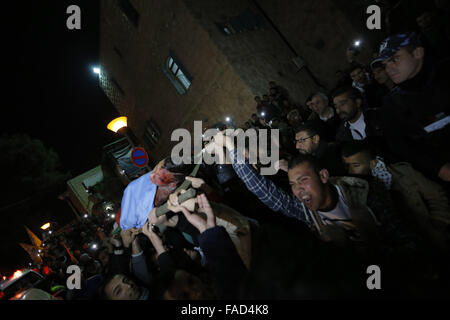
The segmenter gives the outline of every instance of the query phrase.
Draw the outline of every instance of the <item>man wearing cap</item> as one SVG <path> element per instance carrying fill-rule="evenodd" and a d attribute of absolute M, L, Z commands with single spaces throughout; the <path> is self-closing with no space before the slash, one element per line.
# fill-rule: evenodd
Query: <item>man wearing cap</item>
<path fill-rule="evenodd" d="M 447 147 L 450 136 L 450 90 L 450 81 L 449 77 L 450 71 L 449 59 L 438 62 L 431 61 L 426 55 L 426 51 L 416 33 L 412 32 L 390 36 L 381 43 L 378 58 L 372 63 L 372 67 L 381 61 L 387 73 L 394 83 L 398 86 L 398 90 L 384 100 L 383 106 L 382 123 L 385 138 L 390 150 L 399 160 L 411 162 L 414 167 L 433 178 L 439 178 L 444 181 L 450 181 L 450 152 Z"/>

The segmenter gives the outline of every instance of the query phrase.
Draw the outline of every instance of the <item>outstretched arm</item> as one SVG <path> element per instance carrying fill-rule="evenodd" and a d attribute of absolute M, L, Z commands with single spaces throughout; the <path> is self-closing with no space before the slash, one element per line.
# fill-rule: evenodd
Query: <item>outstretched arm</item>
<path fill-rule="evenodd" d="M 282 189 L 276 186 L 273 182 L 256 172 L 253 167 L 249 164 L 247 160 L 243 163 L 239 162 L 238 151 L 234 146 L 233 140 L 230 136 L 226 136 L 219 132 L 213 139 L 212 146 L 208 146 L 207 150 L 214 150 L 214 147 L 220 147 L 225 146 L 230 153 L 232 161 L 232 165 L 236 173 L 246 186 L 253 193 L 267 206 L 274 211 L 281 212 L 287 216 L 296 218 L 306 223 L 311 227 L 308 214 L 303 205 L 293 194 L 289 194 Z"/>

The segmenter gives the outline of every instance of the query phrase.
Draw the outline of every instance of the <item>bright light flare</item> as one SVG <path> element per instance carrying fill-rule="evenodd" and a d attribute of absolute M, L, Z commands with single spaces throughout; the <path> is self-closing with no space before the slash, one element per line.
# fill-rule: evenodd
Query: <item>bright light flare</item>
<path fill-rule="evenodd" d="M 40 227 L 42 230 L 45 230 L 49 228 L 50 227 L 50 223 L 46 223 Z"/>
<path fill-rule="evenodd" d="M 361 42 L 360 40 L 356 40 L 354 43 L 355 46 L 358 47 L 360 46 Z"/>
<path fill-rule="evenodd" d="M 119 117 L 111 121 L 107 126 L 108 129 L 116 133 L 122 128 L 125 127 L 127 127 L 127 117 L 123 116 L 125 117 Z"/>
<path fill-rule="evenodd" d="M 17 270 L 17 272 L 16 270 L 10 279 L 13 280 L 18 278 L 22 276 L 23 272 L 21 270 Z"/>
<path fill-rule="evenodd" d="M 99 75 L 101 71 L 102 70 L 98 67 L 93 67 L 92 71 L 96 74 L 98 74 Z"/>

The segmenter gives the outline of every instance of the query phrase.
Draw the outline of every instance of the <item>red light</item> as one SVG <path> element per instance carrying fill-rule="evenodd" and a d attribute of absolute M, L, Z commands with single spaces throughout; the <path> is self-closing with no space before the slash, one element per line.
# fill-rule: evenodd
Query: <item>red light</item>
<path fill-rule="evenodd" d="M 49 267 L 47 266 L 46 265 L 43 269 L 43 273 L 46 275 L 49 275 L 50 273 Z"/>
<path fill-rule="evenodd" d="M 0 298 L 1 300 L 4 296 L 4 292 L 0 291 Z"/>

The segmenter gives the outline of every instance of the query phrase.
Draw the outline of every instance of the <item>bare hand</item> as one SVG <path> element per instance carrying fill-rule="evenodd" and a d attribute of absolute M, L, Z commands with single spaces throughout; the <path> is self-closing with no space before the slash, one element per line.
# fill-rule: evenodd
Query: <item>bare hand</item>
<path fill-rule="evenodd" d="M 189 176 L 185 178 L 186 180 L 191 181 L 191 184 L 193 188 L 198 189 L 205 185 L 205 181 L 204 180 L 200 178 L 190 177 Z"/>
<path fill-rule="evenodd" d="M 170 195 L 168 200 L 167 203 L 168 209 L 176 213 L 181 211 L 180 206 L 178 199 L 178 195 L 180 192 L 178 192 Z M 186 208 L 191 211 L 194 211 L 195 207 L 197 201 L 196 198 L 192 198 L 183 202 L 182 205 Z M 181 190 L 181 193 L 182 194 L 186 192 L 185 190 Z"/>
<path fill-rule="evenodd" d="M 153 208 L 149 214 L 148 219 L 151 225 L 152 224 L 159 224 L 174 227 L 177 225 L 178 221 L 178 216 L 174 215 L 171 219 L 167 219 L 167 217 L 165 214 L 159 217 L 156 216 L 156 212 L 157 208 Z M 171 210 L 169 207 L 169 202 L 168 201 L 168 206 L 169 210 Z"/>
<path fill-rule="evenodd" d="M 143 225 L 142 231 L 150 240 L 151 241 L 153 246 L 156 250 L 158 254 L 160 254 L 165 251 L 162 240 L 152 229 L 152 224 L 150 224 L 148 220 L 144 226 Z"/>
<path fill-rule="evenodd" d="M 197 196 L 197 201 L 199 205 L 199 211 L 206 214 L 206 220 L 197 213 L 190 213 L 186 207 L 182 206 L 179 207 L 185 216 L 188 221 L 194 226 L 202 233 L 207 230 L 216 226 L 216 218 L 207 198 L 204 194 L 200 194 L 202 195 Z"/>
<path fill-rule="evenodd" d="M 124 247 L 129 248 L 130 244 L 134 241 L 137 235 L 138 233 L 139 235 L 139 230 L 134 228 L 132 229 L 126 230 L 122 230 L 121 233 L 122 240 Z"/>
<path fill-rule="evenodd" d="M 158 217 L 156 216 L 156 212 L 157 208 L 156 207 L 152 209 L 148 216 L 148 221 L 152 224 L 164 224 L 167 220 L 165 215 Z"/>

